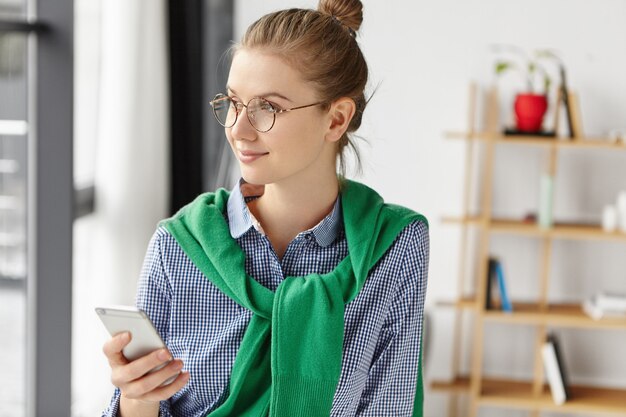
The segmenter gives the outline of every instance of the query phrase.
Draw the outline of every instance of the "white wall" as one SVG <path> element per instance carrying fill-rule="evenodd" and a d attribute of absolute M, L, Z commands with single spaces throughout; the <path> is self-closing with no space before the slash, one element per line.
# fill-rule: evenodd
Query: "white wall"
<path fill-rule="evenodd" d="M 444 140 L 443 131 L 466 129 L 468 84 L 472 78 L 485 87 L 494 81 L 492 68 L 495 58 L 488 46 L 495 43 L 513 44 L 529 49 L 556 48 L 568 68 L 569 86 L 580 93 L 584 131 L 589 135 L 604 135 L 612 128 L 626 128 L 626 0 L 549 0 L 502 1 L 494 0 L 386 1 L 364 0 L 364 22 L 359 40 L 371 70 L 370 92 L 379 87 L 367 110 L 360 134 L 370 142 L 361 146 L 365 168 L 362 180 L 380 191 L 387 200 L 407 205 L 427 215 L 431 223 L 431 263 L 427 304 L 434 317 L 426 378 L 445 377 L 450 373 L 451 312 L 433 308 L 437 300 L 454 298 L 458 264 L 459 229 L 441 224 L 441 216 L 459 214 L 461 206 L 464 143 Z M 598 219 L 602 205 L 612 202 L 619 189 L 626 189 L 626 153 L 565 151 L 559 165 L 555 214 L 560 219 Z M 603 288 L 626 292 L 626 261 L 623 256 L 624 244 L 556 242 L 551 292 L 553 298 L 579 299 Z M 619 354 L 626 344 L 626 335 L 602 331 L 561 331 L 566 359 L 574 382 L 595 382 L 626 387 L 626 368 Z M 536 208 L 540 167 L 544 162 L 541 154 L 533 150 L 503 147 L 498 153 L 493 213 L 514 216 Z M 485 371 L 491 374 L 514 374 L 521 377 L 531 376 L 533 335 L 532 329 L 491 327 L 486 330 L 491 337 L 485 357 Z M 536 295 L 539 244 L 529 239 L 502 237 L 493 241 L 494 252 L 504 258 L 514 294 Z M 240 36 L 249 24 L 266 12 L 288 7 L 316 7 L 316 1 L 276 0 L 272 1 L 242 0 L 236 1 L 236 26 Z M 447 396 L 427 393 L 426 406 L 427 416 L 444 416 Z M 499 87 L 511 97 L 512 81 Z M 495 411 L 498 415 L 515 416 L 521 413 Z M 491 415 L 489 409 L 480 415 Z"/>

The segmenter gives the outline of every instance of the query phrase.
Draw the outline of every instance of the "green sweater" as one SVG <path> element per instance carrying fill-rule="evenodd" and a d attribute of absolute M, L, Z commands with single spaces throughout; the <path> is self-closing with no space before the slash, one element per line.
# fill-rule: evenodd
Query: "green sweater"
<path fill-rule="evenodd" d="M 427 223 L 424 217 L 406 208 L 385 203 L 376 192 L 361 184 L 346 180 L 340 197 L 349 255 L 330 273 L 286 278 L 273 293 L 245 272 L 245 254 L 232 237 L 224 217 L 229 193 L 223 189 L 201 195 L 171 218 L 162 222 L 192 261 L 214 285 L 238 304 L 254 313 L 246 330 L 233 366 L 228 395 L 223 404 L 208 415 L 212 417 L 265 417 L 328 417 L 341 372 L 345 305 L 355 298 L 363 286 L 371 269 L 391 246 L 399 233 L 410 223 L 417 220 Z M 422 416 L 423 393 L 420 358 L 414 412 L 414 417 Z"/>

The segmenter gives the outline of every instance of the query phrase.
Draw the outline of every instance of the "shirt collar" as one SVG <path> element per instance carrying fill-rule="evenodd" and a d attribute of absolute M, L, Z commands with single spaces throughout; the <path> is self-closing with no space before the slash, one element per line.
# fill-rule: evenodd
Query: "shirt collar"
<path fill-rule="evenodd" d="M 230 234 L 235 239 L 240 237 L 252 228 L 264 234 L 260 226 L 248 208 L 246 199 L 262 196 L 264 187 L 262 186 L 256 186 L 246 183 L 242 177 L 232 189 L 227 204 L 227 213 L 228 217 Z M 333 243 L 338 236 L 343 224 L 342 222 L 340 198 L 338 197 L 335 202 L 333 209 L 322 221 L 312 228 L 299 234 L 301 235 L 311 233 L 319 245 L 325 247 Z"/>

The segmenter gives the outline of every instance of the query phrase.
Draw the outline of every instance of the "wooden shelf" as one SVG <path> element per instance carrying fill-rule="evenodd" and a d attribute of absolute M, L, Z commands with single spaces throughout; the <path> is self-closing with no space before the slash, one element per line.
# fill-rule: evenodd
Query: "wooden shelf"
<path fill-rule="evenodd" d="M 479 132 L 472 134 L 465 132 L 449 132 L 444 135 L 449 139 L 463 139 L 468 140 L 472 139 L 482 141 L 491 141 L 498 144 L 510 144 L 526 146 L 536 146 L 554 148 L 575 148 L 598 149 L 605 149 L 626 150 L 626 143 L 621 142 L 613 142 L 608 138 L 604 137 L 566 138 L 562 138 L 526 135 L 514 135 L 509 136 L 497 133 Z"/>
<path fill-rule="evenodd" d="M 544 386 L 543 391 L 538 397 L 532 396 L 532 382 L 488 378 L 482 380 L 482 390 L 477 402 L 481 405 L 542 411 L 606 413 L 622 415 L 626 414 L 626 389 L 603 388 L 584 386 L 570 386 L 571 398 L 564 405 L 558 405 L 554 404 L 548 385 Z M 450 381 L 433 381 L 430 386 L 433 391 L 453 393 L 469 393 L 470 387 L 470 380 L 468 376 L 460 376 Z"/>
<path fill-rule="evenodd" d="M 596 320 L 588 316 L 583 310 L 581 304 L 573 303 L 550 304 L 543 311 L 540 307 L 538 303 L 522 302 L 513 302 L 513 312 L 506 312 L 499 310 L 488 310 L 484 311 L 484 317 L 486 321 L 526 325 L 546 325 L 559 327 L 597 329 L 621 329 L 626 330 L 626 317 L 622 318 L 608 317 Z M 464 298 L 457 301 L 449 301 L 438 303 L 438 306 L 445 307 L 450 307 L 477 311 L 478 305 L 474 298 Z"/>
<path fill-rule="evenodd" d="M 481 225 L 484 223 L 484 219 L 479 216 L 466 217 L 444 216 L 441 221 L 445 224 L 454 224 L 477 225 Z"/>
<path fill-rule="evenodd" d="M 431 382 L 430 386 L 431 390 L 438 392 L 459 393 L 468 393 L 470 388 L 470 378 L 467 376 L 459 376 L 454 379 L 449 381 L 435 381 Z"/>
<path fill-rule="evenodd" d="M 489 321 L 514 324 L 537 325 L 543 325 L 563 327 L 569 327 L 593 329 L 622 329 L 626 330 L 626 318 L 604 318 L 600 320 L 595 320 L 587 315 L 583 310 L 581 304 L 554 304 L 548 305 L 546 309 L 542 310 L 537 303 L 521 303 L 513 302 L 513 312 L 505 312 L 498 310 L 488 310 L 484 312 L 485 320 Z"/>
<path fill-rule="evenodd" d="M 519 220 L 501 219 L 492 219 L 489 221 L 477 216 L 475 217 L 446 217 L 442 219 L 444 223 L 451 223 L 471 225 L 482 227 L 494 234 L 510 234 L 535 237 L 545 237 L 559 239 L 582 240 L 604 240 L 621 241 L 626 242 L 626 233 L 618 231 L 612 232 L 607 232 L 602 229 L 600 225 L 593 224 L 573 223 L 557 223 L 553 226 L 549 228 L 543 228 L 533 222 L 527 222 Z"/>
<path fill-rule="evenodd" d="M 566 403 L 559 405 L 554 403 L 548 386 L 544 386 L 543 392 L 537 397 L 532 396 L 532 383 L 519 381 L 499 381 L 495 383 L 486 380 L 482 386 L 482 392 L 478 399 L 479 403 L 485 405 L 532 410 L 567 412 L 575 412 L 608 413 L 622 415 L 626 414 L 626 390 L 581 386 L 570 386 L 571 398 Z"/>
<path fill-rule="evenodd" d="M 465 298 L 455 301 L 441 301 L 437 303 L 437 306 L 442 307 L 450 307 L 460 309 L 465 309 L 476 310 L 477 304 L 475 298 Z"/>

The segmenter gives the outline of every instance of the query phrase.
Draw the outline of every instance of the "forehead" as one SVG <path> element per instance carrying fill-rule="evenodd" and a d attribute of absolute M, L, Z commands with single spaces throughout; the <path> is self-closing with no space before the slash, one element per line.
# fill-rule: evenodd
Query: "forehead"
<path fill-rule="evenodd" d="M 290 99 L 314 97 L 315 92 L 312 86 L 304 80 L 300 72 L 288 64 L 277 55 L 267 52 L 242 48 L 235 53 L 231 66 L 228 79 L 228 86 L 244 99 L 248 99 L 257 96 L 261 96 L 271 93 L 278 93 Z"/>

